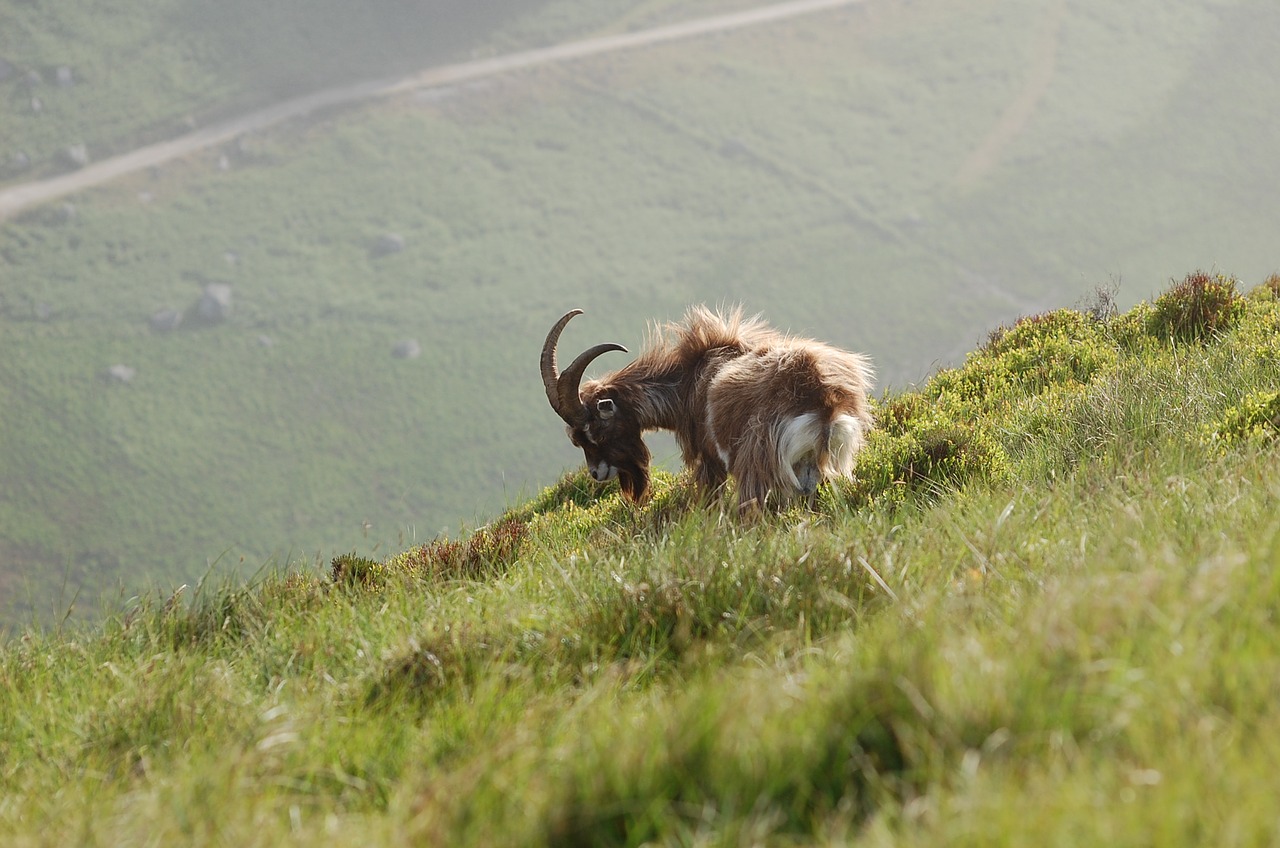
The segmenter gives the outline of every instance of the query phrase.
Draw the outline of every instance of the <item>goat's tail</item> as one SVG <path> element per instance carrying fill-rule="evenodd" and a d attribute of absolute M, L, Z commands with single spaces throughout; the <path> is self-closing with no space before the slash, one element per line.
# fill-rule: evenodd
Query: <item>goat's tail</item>
<path fill-rule="evenodd" d="M 855 456 L 864 442 L 866 425 L 861 419 L 851 414 L 841 413 L 826 421 L 819 412 L 809 412 L 791 418 L 779 427 L 775 437 L 777 462 L 776 471 L 782 483 L 803 494 L 810 495 L 824 479 L 852 476 Z"/>
<path fill-rule="evenodd" d="M 859 416 L 841 411 L 828 419 L 827 414 L 815 411 L 800 414 L 782 421 L 772 428 L 768 439 L 750 439 L 740 443 L 735 457 L 736 467 L 730 469 L 736 476 L 743 503 L 756 499 L 762 502 L 773 492 L 782 495 L 786 490 L 811 497 L 824 480 L 852 476 L 856 454 L 863 444 L 870 423 Z"/>

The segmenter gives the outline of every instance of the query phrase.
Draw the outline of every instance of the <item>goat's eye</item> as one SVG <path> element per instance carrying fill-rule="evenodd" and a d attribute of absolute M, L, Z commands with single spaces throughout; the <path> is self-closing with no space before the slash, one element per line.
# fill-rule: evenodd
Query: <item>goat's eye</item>
<path fill-rule="evenodd" d="M 616 406 L 614 400 L 606 398 L 597 401 L 597 413 L 603 420 L 611 417 L 616 413 Z"/>

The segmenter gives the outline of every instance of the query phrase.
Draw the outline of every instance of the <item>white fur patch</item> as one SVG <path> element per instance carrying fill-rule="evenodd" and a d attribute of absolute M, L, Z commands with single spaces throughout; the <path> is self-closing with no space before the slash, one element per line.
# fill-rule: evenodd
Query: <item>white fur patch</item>
<path fill-rule="evenodd" d="M 790 419 L 780 425 L 777 442 L 780 468 L 794 488 L 805 493 L 812 492 L 822 477 L 818 466 L 817 448 L 821 437 L 822 423 L 817 413 L 806 413 Z"/>
<path fill-rule="evenodd" d="M 714 419 L 714 412 L 711 406 L 708 405 L 706 412 L 705 426 L 706 432 L 710 435 L 717 455 L 727 470 L 730 466 L 730 455 L 728 451 L 723 448 L 715 432 Z"/>
<path fill-rule="evenodd" d="M 727 470 L 730 466 L 730 454 L 720 446 L 717 441 L 715 444 L 717 455 Z"/>
<path fill-rule="evenodd" d="M 610 465 L 606 462 L 602 461 L 590 468 L 590 472 L 594 480 L 601 483 L 614 479 L 618 473 L 617 468 Z"/>
<path fill-rule="evenodd" d="M 847 477 L 852 475 L 857 451 L 862 447 L 865 437 L 863 421 L 851 415 L 842 415 L 833 420 L 829 440 L 830 456 L 829 463 L 831 472 L 835 475 Z"/>

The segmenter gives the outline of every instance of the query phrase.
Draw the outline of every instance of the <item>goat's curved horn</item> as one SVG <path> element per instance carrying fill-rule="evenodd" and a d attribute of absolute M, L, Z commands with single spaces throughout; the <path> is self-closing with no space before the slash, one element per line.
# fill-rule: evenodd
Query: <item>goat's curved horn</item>
<path fill-rule="evenodd" d="M 626 347 L 613 343 L 599 344 L 580 354 L 562 374 L 557 369 L 557 344 L 563 329 L 572 318 L 582 313 L 581 309 L 574 309 L 564 315 L 553 327 L 546 338 L 540 360 L 541 373 L 547 395 L 552 408 L 563 420 L 572 425 L 580 422 L 583 413 L 579 399 L 580 382 L 587 366 L 597 357 L 606 352 L 615 351 L 626 352 Z"/>

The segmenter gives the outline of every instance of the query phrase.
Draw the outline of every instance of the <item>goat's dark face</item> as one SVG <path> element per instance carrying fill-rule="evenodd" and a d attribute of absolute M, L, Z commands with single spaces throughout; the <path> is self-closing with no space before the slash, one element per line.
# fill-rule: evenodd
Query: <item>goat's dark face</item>
<path fill-rule="evenodd" d="M 566 428 L 574 445 L 583 449 L 587 467 L 593 479 L 602 483 L 616 478 L 624 495 L 633 501 L 641 501 L 648 492 L 650 477 L 650 453 L 642 438 L 642 433 L 633 416 L 628 414 L 617 399 L 610 397 L 607 391 L 601 392 L 588 390 L 583 393 L 584 414 L 581 421 Z"/>
<path fill-rule="evenodd" d="M 562 374 L 558 369 L 556 348 L 561 332 L 570 320 L 582 311 L 574 309 L 565 314 L 552 328 L 545 340 L 540 359 L 540 373 L 551 406 L 568 426 L 569 436 L 573 444 L 583 449 L 589 471 L 598 483 L 617 478 L 625 496 L 634 501 L 641 501 L 648 493 L 650 454 L 641 437 L 641 429 L 634 414 L 626 409 L 626 404 L 606 381 L 581 382 L 587 365 L 601 354 L 612 351 L 626 352 L 626 347 L 613 343 L 598 344 L 580 354 Z"/>

